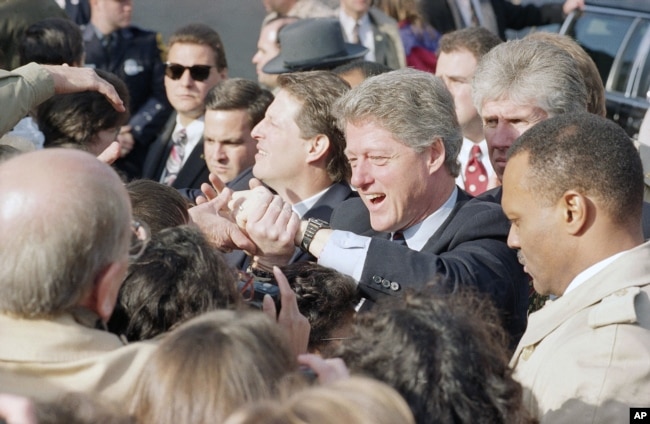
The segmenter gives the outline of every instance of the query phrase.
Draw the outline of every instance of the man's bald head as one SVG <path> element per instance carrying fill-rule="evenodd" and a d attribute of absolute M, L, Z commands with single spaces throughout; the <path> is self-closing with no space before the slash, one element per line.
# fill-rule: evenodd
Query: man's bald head
<path fill-rule="evenodd" d="M 131 217 L 131 211 L 127 193 L 117 174 L 90 154 L 72 149 L 47 149 L 14 157 L 0 166 L 0 232 L 2 239 L 0 246 L 0 311 L 24 317 L 36 317 L 57 315 L 79 304 L 91 290 L 101 274 L 113 263 L 127 263 Z"/>

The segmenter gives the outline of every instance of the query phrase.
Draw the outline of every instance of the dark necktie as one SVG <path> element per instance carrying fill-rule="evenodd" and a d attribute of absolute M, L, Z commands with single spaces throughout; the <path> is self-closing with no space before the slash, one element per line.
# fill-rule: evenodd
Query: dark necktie
<path fill-rule="evenodd" d="M 114 32 L 104 36 L 101 41 L 107 59 L 110 60 L 113 51 L 115 46 L 117 34 Z"/>
<path fill-rule="evenodd" d="M 392 240 L 393 242 L 403 246 L 407 246 L 407 244 L 404 236 L 403 231 L 400 230 L 393 233 Z"/>
<path fill-rule="evenodd" d="M 465 190 L 470 194 L 474 196 L 478 195 L 486 191 L 488 184 L 487 172 L 485 166 L 482 164 L 481 159 L 482 154 L 479 145 L 474 145 L 470 151 L 470 155 L 465 172 Z"/>
<path fill-rule="evenodd" d="M 185 152 L 185 146 L 187 142 L 187 136 L 185 128 L 180 130 L 172 135 L 172 146 L 165 168 L 165 176 L 163 179 L 163 183 L 170 186 L 173 184 L 181 168 L 183 159 Z"/>

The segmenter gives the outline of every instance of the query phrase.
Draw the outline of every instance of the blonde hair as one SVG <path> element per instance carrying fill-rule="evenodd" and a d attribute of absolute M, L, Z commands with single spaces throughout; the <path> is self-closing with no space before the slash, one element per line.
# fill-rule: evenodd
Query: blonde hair
<path fill-rule="evenodd" d="M 274 394 L 283 378 L 297 368 L 296 362 L 279 327 L 260 311 L 219 311 L 207 313 L 180 326 L 165 338 L 144 369 L 133 394 L 130 410 L 139 423 L 174 424 L 184 424 L 210 422 L 221 422 L 238 407 L 244 403 L 269 398 Z"/>
<path fill-rule="evenodd" d="M 337 424 L 341 423 L 352 424 L 414 424 L 414 418 L 407 404 L 397 392 L 389 386 L 379 381 L 364 377 L 352 377 L 344 380 L 340 380 L 326 386 L 317 386 L 300 391 L 282 402 L 265 402 L 247 406 L 234 414 L 226 420 L 225 424 Z"/>

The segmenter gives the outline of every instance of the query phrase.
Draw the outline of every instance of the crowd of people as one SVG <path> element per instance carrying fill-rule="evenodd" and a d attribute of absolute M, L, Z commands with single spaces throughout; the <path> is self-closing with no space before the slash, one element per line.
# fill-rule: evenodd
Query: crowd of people
<path fill-rule="evenodd" d="M 214 27 L 198 23 L 180 24 L 165 44 L 157 33 L 131 25 L 132 0 L 63 1 L 10 35 L 13 49 L 1 49 L 0 96 L 0 289 L 0 418 L 9 423 L 352 423 L 628 423 L 631 408 L 650 408 L 650 207 L 644 200 L 644 172 L 639 152 L 624 130 L 605 118 L 605 90 L 594 63 L 574 40 L 554 33 L 533 33 L 520 40 L 503 41 L 503 30 L 551 22 L 585 5 L 581 0 L 550 6 L 516 6 L 506 1 L 371 0 L 263 0 L 268 13 L 259 30 L 258 50 L 252 59 L 259 81 L 228 75 L 227 47 Z"/>

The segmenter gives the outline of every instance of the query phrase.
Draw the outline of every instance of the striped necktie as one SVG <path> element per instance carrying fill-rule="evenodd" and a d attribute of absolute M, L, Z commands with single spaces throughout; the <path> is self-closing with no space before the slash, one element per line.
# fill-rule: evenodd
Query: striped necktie
<path fill-rule="evenodd" d="M 171 186 L 175 181 L 182 166 L 182 162 L 185 154 L 185 146 L 187 142 L 187 136 L 185 128 L 173 134 L 172 139 L 172 146 L 165 168 L 165 175 L 162 182 L 167 185 Z"/>

